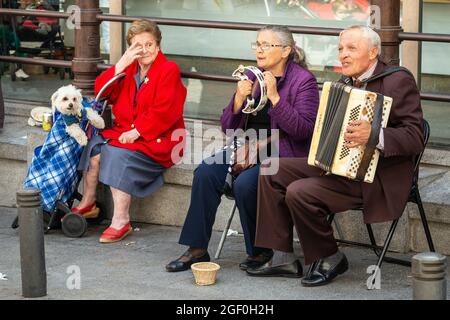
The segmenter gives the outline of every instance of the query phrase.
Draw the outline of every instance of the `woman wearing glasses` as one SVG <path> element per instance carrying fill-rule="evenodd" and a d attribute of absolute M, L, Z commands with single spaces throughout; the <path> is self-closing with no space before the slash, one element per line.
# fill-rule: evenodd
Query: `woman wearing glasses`
<path fill-rule="evenodd" d="M 179 68 L 174 62 L 167 60 L 160 49 L 161 33 L 156 23 L 146 20 L 139 20 L 132 23 L 127 34 L 127 40 L 129 47 L 119 61 L 96 79 L 95 86 L 96 93 L 117 74 L 125 73 L 124 77 L 109 86 L 104 94 L 113 105 L 112 112 L 115 117 L 112 128 L 105 130 L 91 140 L 84 150 L 78 169 L 84 171 L 83 178 L 84 189 L 82 201 L 72 211 L 87 217 L 95 217 L 98 213 L 95 203 L 95 192 L 98 181 L 110 186 L 114 204 L 114 212 L 111 224 L 100 237 L 100 242 L 107 243 L 119 241 L 132 232 L 129 214 L 131 196 L 147 197 L 163 185 L 162 171 L 174 164 L 171 150 L 181 142 L 171 140 L 172 132 L 184 129 L 183 108 L 186 95 L 186 90 L 181 81 Z"/>
<path fill-rule="evenodd" d="M 284 157 L 299 157 L 306 156 L 309 149 L 319 102 L 318 86 L 314 75 L 308 71 L 303 50 L 296 46 L 292 34 L 287 27 L 280 26 L 266 26 L 257 32 L 257 41 L 251 45 L 255 52 L 257 65 L 263 72 L 267 90 L 268 104 L 255 115 L 241 113 L 247 97 L 252 94 L 253 80 L 242 80 L 237 83 L 236 91 L 221 117 L 222 128 L 224 132 L 228 129 L 261 130 L 279 129 L 279 156 Z M 186 270 L 195 262 L 209 261 L 210 257 L 207 250 L 217 209 L 220 203 L 228 168 L 227 152 L 225 151 L 203 161 L 195 170 L 190 205 L 180 238 L 179 243 L 190 247 L 183 255 L 166 266 L 166 271 L 173 272 Z M 239 265 L 242 270 L 258 267 L 270 260 L 272 251 L 254 246 L 256 223 L 257 186 L 259 170 L 259 164 L 254 165 L 256 156 L 244 146 L 238 149 L 238 158 L 245 159 L 233 166 L 234 179 L 233 194 L 239 212 L 248 258 Z M 266 148 L 269 144 L 271 137 L 264 139 L 260 138 L 257 143 L 257 148 Z"/>

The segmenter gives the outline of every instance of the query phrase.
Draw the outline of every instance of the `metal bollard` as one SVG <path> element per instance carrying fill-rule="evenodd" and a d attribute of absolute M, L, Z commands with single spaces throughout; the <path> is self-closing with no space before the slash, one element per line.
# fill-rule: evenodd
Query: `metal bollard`
<path fill-rule="evenodd" d="M 27 298 L 41 297 L 47 295 L 47 282 L 45 262 L 43 216 L 41 202 L 40 191 L 36 189 L 24 189 L 17 192 L 17 201 L 19 221 L 20 250 L 21 264 L 22 290 L 22 295 Z"/>
<path fill-rule="evenodd" d="M 447 282 L 446 278 L 447 260 L 446 256 L 433 252 L 426 252 L 415 255 L 412 259 L 413 290 L 413 300 L 446 300 L 447 292 Z"/>

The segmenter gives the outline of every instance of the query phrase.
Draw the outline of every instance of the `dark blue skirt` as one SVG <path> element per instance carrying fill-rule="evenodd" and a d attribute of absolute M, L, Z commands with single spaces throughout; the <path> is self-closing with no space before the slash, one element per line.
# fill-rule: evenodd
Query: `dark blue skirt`
<path fill-rule="evenodd" d="M 141 152 L 113 146 L 107 144 L 107 140 L 99 135 L 92 138 L 84 149 L 78 166 L 78 170 L 83 171 L 89 170 L 89 166 L 90 158 L 100 153 L 101 155 L 100 166 L 99 181 L 105 184 L 120 190 L 133 196 L 141 198 L 146 197 L 157 191 L 164 183 L 162 174 L 165 168 Z"/>

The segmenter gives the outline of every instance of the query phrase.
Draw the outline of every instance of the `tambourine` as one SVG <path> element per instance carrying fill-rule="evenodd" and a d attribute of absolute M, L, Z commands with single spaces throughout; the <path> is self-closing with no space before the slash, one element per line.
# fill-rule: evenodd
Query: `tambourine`
<path fill-rule="evenodd" d="M 267 88 L 264 80 L 264 76 L 262 72 L 257 68 L 253 66 L 246 66 L 240 65 L 232 74 L 232 76 L 240 80 L 249 80 L 248 76 L 244 73 L 246 69 L 247 70 L 253 73 L 256 77 L 258 81 L 260 88 L 261 96 L 258 104 L 255 109 L 255 100 L 253 96 L 249 95 L 247 98 L 245 106 L 242 110 L 242 112 L 247 114 L 251 113 L 255 115 L 259 111 L 264 108 L 264 107 L 267 102 Z"/>

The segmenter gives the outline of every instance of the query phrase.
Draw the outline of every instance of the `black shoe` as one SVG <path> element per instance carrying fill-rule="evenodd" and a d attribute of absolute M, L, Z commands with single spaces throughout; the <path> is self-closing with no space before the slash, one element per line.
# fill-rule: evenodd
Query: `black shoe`
<path fill-rule="evenodd" d="M 265 264 L 258 268 L 252 269 L 250 268 L 246 270 L 247 274 L 251 276 L 272 277 L 280 277 L 297 278 L 301 278 L 303 275 L 303 271 L 301 263 L 299 260 L 295 260 L 294 262 L 275 266 L 271 266 L 269 261 Z"/>
<path fill-rule="evenodd" d="M 167 265 L 166 266 L 166 271 L 171 272 L 176 272 L 188 270 L 191 266 L 193 264 L 199 262 L 208 262 L 210 261 L 210 257 L 208 253 L 208 252 L 199 257 L 194 257 L 188 249 L 182 256 L 183 257 L 188 257 L 189 259 L 190 260 L 184 262 L 180 261 L 181 257 L 171 262 Z"/>
<path fill-rule="evenodd" d="M 270 261 L 273 255 L 273 251 L 271 250 L 269 251 L 265 251 L 258 256 L 262 256 L 262 260 L 253 260 L 248 258 L 239 264 L 239 268 L 244 271 L 250 268 L 253 269 L 259 268 L 267 262 Z"/>
<path fill-rule="evenodd" d="M 348 262 L 346 257 L 343 253 L 339 252 L 340 257 L 338 257 L 338 261 L 333 263 L 329 261 L 329 259 L 325 258 L 318 261 L 316 266 L 312 272 L 308 275 L 302 279 L 301 284 L 306 287 L 321 286 L 327 284 L 333 280 L 337 276 L 344 273 L 348 270 Z"/>
<path fill-rule="evenodd" d="M 258 268 L 266 263 L 268 261 L 263 261 L 251 260 L 247 258 L 247 259 L 239 264 L 239 268 L 244 271 L 245 271 L 250 268 L 250 269 L 254 269 Z"/>

